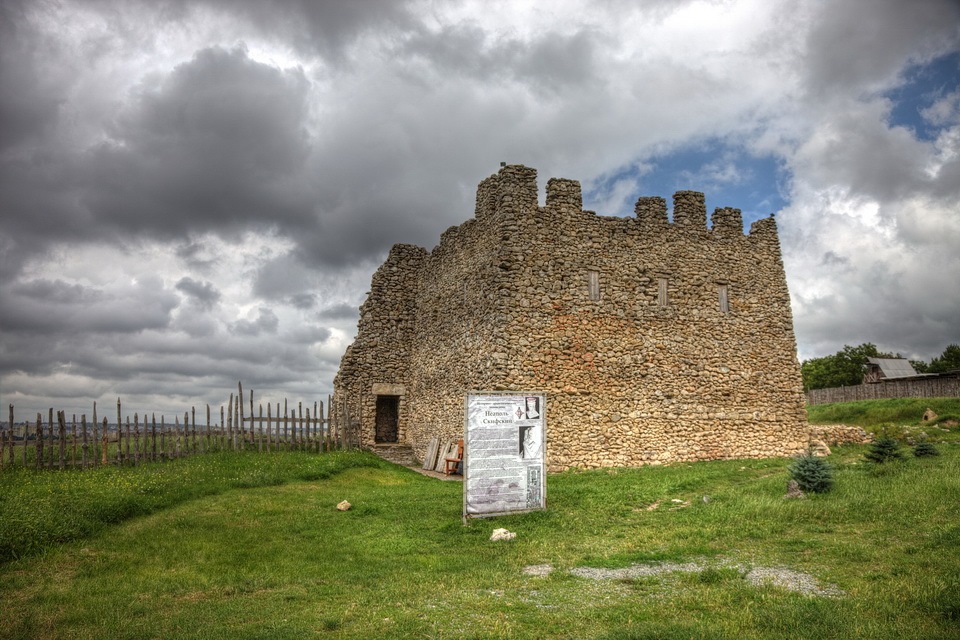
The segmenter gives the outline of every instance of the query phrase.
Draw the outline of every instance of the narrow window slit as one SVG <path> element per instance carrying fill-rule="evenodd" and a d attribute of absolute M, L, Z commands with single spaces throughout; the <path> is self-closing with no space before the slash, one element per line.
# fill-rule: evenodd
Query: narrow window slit
<path fill-rule="evenodd" d="M 588 278 L 588 295 L 590 300 L 595 301 L 600 300 L 600 295 L 599 272 L 591 269 L 587 274 Z"/>

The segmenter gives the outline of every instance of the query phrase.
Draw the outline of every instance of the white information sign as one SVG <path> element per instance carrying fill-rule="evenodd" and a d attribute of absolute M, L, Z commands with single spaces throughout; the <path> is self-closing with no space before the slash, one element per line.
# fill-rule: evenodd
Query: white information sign
<path fill-rule="evenodd" d="M 464 518 L 489 516 L 542 509 L 546 507 L 545 468 L 546 430 L 545 426 L 546 398 L 544 393 L 510 392 L 470 392 L 466 396 L 464 472 Z"/>

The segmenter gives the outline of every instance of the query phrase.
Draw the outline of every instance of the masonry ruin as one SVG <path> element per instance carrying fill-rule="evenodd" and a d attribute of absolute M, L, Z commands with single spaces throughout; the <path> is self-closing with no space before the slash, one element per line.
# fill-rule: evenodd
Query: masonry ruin
<path fill-rule="evenodd" d="M 639 197 L 633 217 L 607 217 L 583 210 L 580 183 L 556 178 L 547 182 L 545 206 L 539 206 L 535 169 L 512 164 L 479 183 L 474 218 L 444 232 L 432 252 L 413 245 L 396 244 L 372 279 L 371 290 L 360 310 L 357 338 L 344 354 L 334 385 L 334 414 L 351 422 L 363 447 L 387 443 L 409 444 L 421 459 L 431 438 L 457 439 L 464 433 L 464 394 L 469 390 L 541 391 L 547 394 L 547 461 L 549 469 L 616 467 L 698 460 L 789 456 L 808 445 L 808 429 L 788 292 L 774 217 L 755 221 L 745 236 L 739 209 L 716 208 L 709 229 L 703 193 L 682 190 L 674 195 L 672 222 L 663 197 Z"/>

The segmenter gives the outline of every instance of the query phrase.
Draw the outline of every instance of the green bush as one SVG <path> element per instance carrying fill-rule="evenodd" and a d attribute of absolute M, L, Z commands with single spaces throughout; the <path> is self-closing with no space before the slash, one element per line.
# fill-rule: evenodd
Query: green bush
<path fill-rule="evenodd" d="M 900 449 L 900 444 L 895 438 L 885 435 L 874 440 L 870 445 L 865 457 L 868 461 L 880 464 L 890 461 L 903 459 L 903 455 Z"/>
<path fill-rule="evenodd" d="M 802 491 L 808 492 L 821 493 L 829 491 L 834 483 L 832 466 L 824 460 L 814 456 L 809 451 L 803 455 L 795 459 L 788 468 L 791 478 L 796 481 Z"/>
<path fill-rule="evenodd" d="M 931 442 L 919 442 L 913 449 L 913 453 L 915 457 L 923 457 L 936 456 L 941 455 L 939 451 Z"/>

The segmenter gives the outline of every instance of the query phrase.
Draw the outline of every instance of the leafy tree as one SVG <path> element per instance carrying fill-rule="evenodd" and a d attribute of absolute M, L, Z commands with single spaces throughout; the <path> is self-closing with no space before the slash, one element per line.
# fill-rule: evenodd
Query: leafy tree
<path fill-rule="evenodd" d="M 865 343 L 854 348 L 846 344 L 842 350 L 833 355 L 804 361 L 801 366 L 801 372 L 803 379 L 804 390 L 860 385 L 862 381 L 865 366 L 868 357 L 885 358 L 894 358 L 893 354 L 879 352 L 875 344 Z"/>
<path fill-rule="evenodd" d="M 949 344 L 940 356 L 932 359 L 927 369 L 928 372 L 935 373 L 943 372 L 958 369 L 960 369 L 960 344 Z"/>
<path fill-rule="evenodd" d="M 914 369 L 918 373 L 926 373 L 930 372 L 929 368 L 929 364 L 922 360 L 908 360 Z"/>

